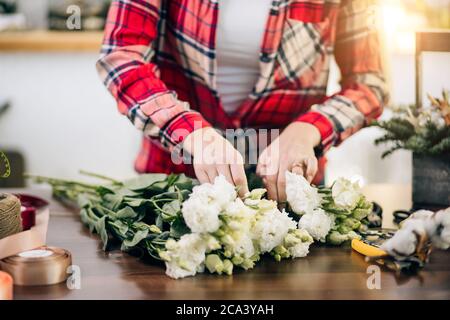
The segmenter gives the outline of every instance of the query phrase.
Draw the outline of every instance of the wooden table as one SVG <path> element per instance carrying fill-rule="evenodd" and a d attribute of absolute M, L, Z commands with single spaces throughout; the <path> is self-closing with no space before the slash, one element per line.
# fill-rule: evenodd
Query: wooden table
<path fill-rule="evenodd" d="M 450 252 L 436 251 L 432 253 L 430 262 L 418 276 L 396 278 L 394 273 L 381 269 L 381 289 L 367 289 L 367 269 L 368 265 L 362 256 L 348 248 L 341 248 L 314 246 L 307 258 L 285 261 L 277 263 L 268 258 L 259 263 L 253 270 L 246 272 L 237 271 L 233 276 L 219 276 L 204 274 L 179 280 L 173 280 L 164 275 L 164 269 L 161 265 L 145 263 L 136 258 L 118 251 L 103 253 L 97 235 L 91 235 L 81 223 L 77 214 L 52 201 L 48 237 L 48 245 L 63 247 L 71 251 L 73 255 L 73 263 L 81 268 L 81 290 L 69 290 L 65 283 L 44 287 L 14 287 L 14 299 L 217 299 L 450 299 Z M 390 226 L 392 209 L 410 209 L 410 186 L 374 185 L 365 188 L 366 195 L 380 203 L 385 211 L 385 225 Z M 49 199 L 49 193 L 41 190 L 24 189 L 19 191 L 42 196 Z"/>

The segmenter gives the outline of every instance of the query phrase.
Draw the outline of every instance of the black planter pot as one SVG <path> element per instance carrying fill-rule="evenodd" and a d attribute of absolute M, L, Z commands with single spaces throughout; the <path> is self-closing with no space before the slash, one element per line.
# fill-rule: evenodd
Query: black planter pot
<path fill-rule="evenodd" d="M 415 206 L 422 206 L 426 207 L 431 206 L 450 206 L 450 155 L 433 156 L 423 155 L 413 153 L 413 192 L 412 199 Z"/>

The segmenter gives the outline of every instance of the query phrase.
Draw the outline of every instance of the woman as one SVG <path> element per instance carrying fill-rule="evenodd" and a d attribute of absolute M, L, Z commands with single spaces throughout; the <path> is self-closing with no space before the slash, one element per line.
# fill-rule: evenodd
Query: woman
<path fill-rule="evenodd" d="M 381 65 L 379 37 L 373 23 L 374 1 L 363 0 L 118 0 L 112 2 L 105 30 L 105 37 L 97 69 L 106 86 L 116 99 L 120 112 L 127 115 L 134 125 L 144 132 L 143 145 L 135 164 L 139 172 L 194 173 L 201 182 L 210 182 L 220 173 L 238 187 L 241 195 L 248 191 L 243 157 L 221 133 L 226 129 L 282 129 L 281 133 L 257 157 L 257 172 L 263 179 L 271 199 L 285 202 L 285 170 L 304 175 L 310 182 L 318 171 L 317 156 L 348 137 L 372 119 L 380 115 L 387 96 Z M 341 72 L 341 91 L 330 97 L 326 97 L 326 91 L 330 59 L 334 55 Z M 181 148 L 193 157 L 193 165 L 174 162 L 170 152 Z"/>

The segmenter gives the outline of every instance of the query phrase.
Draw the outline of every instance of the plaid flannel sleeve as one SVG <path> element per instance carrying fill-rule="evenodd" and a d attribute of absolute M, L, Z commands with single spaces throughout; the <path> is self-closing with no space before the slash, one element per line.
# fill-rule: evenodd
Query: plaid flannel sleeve
<path fill-rule="evenodd" d="M 327 99 L 321 104 L 313 105 L 310 111 L 300 116 L 297 121 L 307 122 L 316 126 L 320 132 L 322 138 L 321 147 L 325 151 L 333 145 L 340 143 L 373 119 L 378 117 L 383 112 L 383 105 L 388 99 L 388 94 L 382 68 L 382 53 L 380 39 L 376 22 L 377 0 L 349 0 L 343 2 L 338 18 L 336 35 L 335 52 L 335 57 L 341 72 L 341 91 Z"/>
<path fill-rule="evenodd" d="M 105 85 L 117 102 L 119 111 L 130 119 L 134 126 L 143 131 L 147 136 L 159 138 L 164 146 L 171 149 L 180 142 L 192 131 L 210 124 L 198 113 L 190 110 L 188 103 L 178 100 L 176 93 L 168 89 L 158 76 L 158 67 L 150 61 L 154 51 L 151 44 L 157 37 L 161 1 L 155 0 L 116 0 L 111 3 L 105 28 L 105 33 L 100 57 L 96 65 L 99 74 Z"/>

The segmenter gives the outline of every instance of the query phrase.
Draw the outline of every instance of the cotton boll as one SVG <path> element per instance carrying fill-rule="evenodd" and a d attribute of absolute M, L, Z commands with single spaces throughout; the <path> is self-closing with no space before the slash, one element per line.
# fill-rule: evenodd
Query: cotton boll
<path fill-rule="evenodd" d="M 434 219 L 437 223 L 436 232 L 432 237 L 432 241 L 435 246 L 441 249 L 447 250 L 450 246 L 450 208 L 446 208 L 448 209 L 439 211 L 435 214 Z"/>
<path fill-rule="evenodd" d="M 304 215 L 301 217 L 299 222 L 298 227 L 304 229 L 315 239 L 324 242 L 329 232 L 334 224 L 334 217 L 330 214 L 326 213 L 323 209 L 317 209 L 312 212 Z"/>
<path fill-rule="evenodd" d="M 294 212 L 298 214 L 303 214 L 312 212 L 315 209 L 320 206 L 323 197 L 319 194 L 317 189 L 311 186 L 309 182 L 302 176 L 286 171 L 285 175 L 286 177 L 286 189 L 287 201 Z"/>
<path fill-rule="evenodd" d="M 401 230 L 397 231 L 393 237 L 385 242 L 380 248 L 385 251 L 391 255 L 400 258 L 405 257 L 411 255 L 416 251 L 417 241 L 416 235 L 409 230 L 399 229 Z"/>
<path fill-rule="evenodd" d="M 359 184 L 343 178 L 339 178 L 341 179 L 336 180 L 332 187 L 332 196 L 335 204 L 341 207 L 349 209 L 356 207 L 361 197 L 361 190 Z"/>

